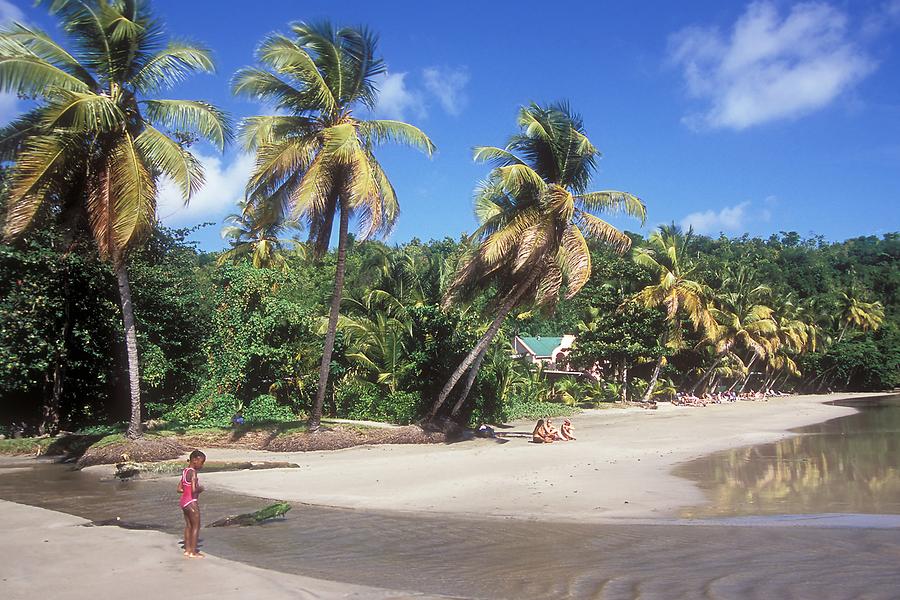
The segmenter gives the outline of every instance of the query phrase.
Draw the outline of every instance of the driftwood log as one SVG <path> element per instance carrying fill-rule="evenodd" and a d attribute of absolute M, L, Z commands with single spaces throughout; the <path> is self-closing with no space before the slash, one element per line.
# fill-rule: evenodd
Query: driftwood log
<path fill-rule="evenodd" d="M 228 516 L 211 523 L 206 527 L 246 526 L 259 525 L 273 519 L 284 516 L 292 507 L 288 502 L 278 502 L 253 513 L 248 513 L 232 516 Z"/>

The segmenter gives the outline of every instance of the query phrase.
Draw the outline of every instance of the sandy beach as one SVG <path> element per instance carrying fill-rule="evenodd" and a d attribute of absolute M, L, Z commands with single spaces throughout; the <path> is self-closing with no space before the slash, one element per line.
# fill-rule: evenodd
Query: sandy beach
<path fill-rule="evenodd" d="M 706 527 L 656 526 L 640 524 L 674 515 L 679 508 L 704 503 L 703 493 L 692 483 L 669 473 L 675 464 L 722 449 L 772 441 L 791 435 L 788 430 L 853 413 L 854 409 L 825 403 L 864 394 L 795 397 L 701 407 L 675 407 L 665 404 L 655 411 L 634 408 L 587 411 L 574 417 L 576 442 L 539 445 L 529 443 L 531 423 L 521 422 L 506 430 L 506 440 L 477 440 L 449 445 L 361 447 L 327 453 L 283 453 L 206 449 L 210 460 L 255 459 L 282 460 L 297 463 L 301 468 L 204 474 L 210 495 L 219 490 L 319 505 L 444 516 L 556 520 L 576 533 L 579 522 L 608 523 L 596 543 L 609 548 L 599 551 L 607 562 L 592 569 L 598 579 L 574 578 L 569 591 L 543 588 L 574 597 L 623 597 L 616 590 L 646 585 L 647 597 L 664 597 L 679 588 L 684 598 L 714 585 L 721 593 L 709 597 L 734 597 L 742 590 L 776 588 L 790 597 L 805 598 L 812 580 L 825 597 L 854 598 L 863 588 L 843 586 L 845 561 L 827 549 L 837 540 L 859 558 L 855 570 L 869 569 L 864 589 L 880 589 L 872 598 L 888 598 L 897 578 L 882 563 L 893 559 L 868 549 L 887 548 L 893 530 L 855 530 L 846 534 L 826 529 L 780 530 L 749 527 L 722 529 L 709 539 Z M 158 598 L 184 595 L 201 598 L 421 598 L 430 596 L 325 580 L 274 570 L 265 560 L 253 561 L 264 569 L 208 555 L 205 560 L 184 559 L 178 550 L 178 537 L 157 531 L 129 531 L 114 527 L 83 527 L 84 518 L 0 500 L 1 553 L 0 580 L 4 599 L 105 597 L 125 584 L 135 598 Z M 551 567 L 541 551 L 517 557 L 518 568 L 533 572 Z M 643 568 L 645 552 L 687 557 Z M 823 564 L 833 560 L 832 579 L 819 577 Z M 438 582 L 422 588 L 446 594 Z M 739 564 L 758 564 L 761 569 L 741 570 Z M 699 567 L 685 572 L 682 560 Z M 404 587 L 389 580 L 374 585 Z M 290 565 L 302 574 L 304 564 Z M 107 467 L 91 467 L 98 475 Z M 524 594 L 529 588 L 511 587 Z"/>
<path fill-rule="evenodd" d="M 694 484 L 669 473 L 676 464 L 723 449 L 778 440 L 791 434 L 787 430 L 854 413 L 854 408 L 825 404 L 840 398 L 865 397 L 863 393 L 782 397 L 759 402 L 740 402 L 699 407 L 677 407 L 663 402 L 656 411 L 636 408 L 585 411 L 573 418 L 577 441 L 540 445 L 530 443 L 531 422 L 514 422 L 502 442 L 481 439 L 449 445 L 360 447 L 328 453 L 276 453 L 205 449 L 210 460 L 258 459 L 281 460 L 297 463 L 300 468 L 206 474 L 208 486 L 262 497 L 336 507 L 451 514 L 472 517 L 526 518 L 559 521 L 601 522 L 624 518 L 671 517 L 679 508 L 703 503 L 705 497 Z"/>

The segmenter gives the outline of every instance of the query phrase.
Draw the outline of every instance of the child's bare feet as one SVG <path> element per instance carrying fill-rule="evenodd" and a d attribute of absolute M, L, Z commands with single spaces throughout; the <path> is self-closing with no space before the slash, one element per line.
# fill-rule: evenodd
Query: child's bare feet
<path fill-rule="evenodd" d="M 199 552 L 194 552 L 196 553 L 190 553 L 188 556 L 188 557 L 193 558 L 205 558 L 205 555 Z"/>

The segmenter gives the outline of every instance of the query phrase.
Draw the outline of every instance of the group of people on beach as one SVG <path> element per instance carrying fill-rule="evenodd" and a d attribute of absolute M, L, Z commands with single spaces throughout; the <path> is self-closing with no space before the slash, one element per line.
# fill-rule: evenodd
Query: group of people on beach
<path fill-rule="evenodd" d="M 562 425 L 558 431 L 552 424 L 552 420 L 549 416 L 538 420 L 532 434 L 532 441 L 535 443 L 551 443 L 555 441 L 575 441 L 576 439 L 573 434 L 573 428 L 569 419 L 565 418 Z"/>
<path fill-rule="evenodd" d="M 771 390 L 763 391 L 751 391 L 739 393 L 729 391 L 714 393 L 705 393 L 699 396 L 689 393 L 685 393 L 679 392 L 671 401 L 673 405 L 686 406 L 705 406 L 708 404 L 719 404 L 727 402 L 734 402 L 740 400 L 748 401 L 765 400 L 769 397 L 778 397 L 790 395 L 783 392 Z"/>

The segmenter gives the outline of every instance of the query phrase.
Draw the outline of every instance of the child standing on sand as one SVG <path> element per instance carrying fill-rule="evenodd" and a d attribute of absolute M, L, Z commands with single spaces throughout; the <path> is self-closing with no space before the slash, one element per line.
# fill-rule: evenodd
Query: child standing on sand
<path fill-rule="evenodd" d="M 197 472 L 202 469 L 206 459 L 205 454 L 199 450 L 195 450 L 190 453 L 188 467 L 184 469 L 177 489 L 181 495 L 180 504 L 185 521 L 184 538 L 184 556 L 198 558 L 204 557 L 197 548 L 201 519 L 198 498 L 203 489 L 199 482 Z"/>

